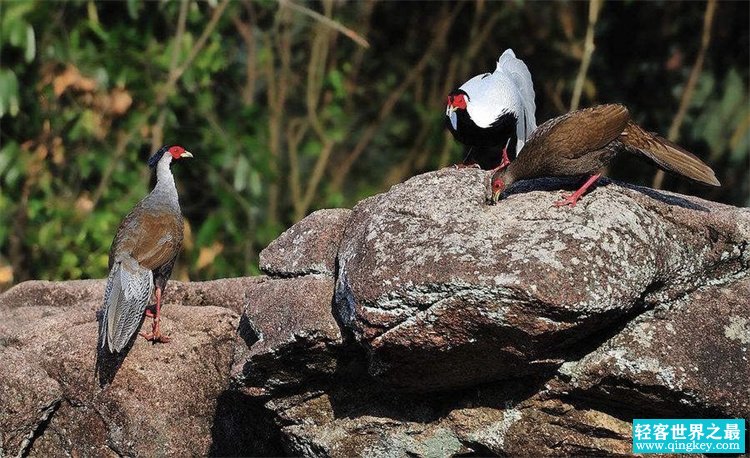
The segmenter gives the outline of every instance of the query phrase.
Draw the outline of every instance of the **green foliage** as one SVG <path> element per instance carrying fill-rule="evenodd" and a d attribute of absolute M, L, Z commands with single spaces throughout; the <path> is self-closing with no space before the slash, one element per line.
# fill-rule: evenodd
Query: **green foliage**
<path fill-rule="evenodd" d="M 750 146 L 750 129 L 748 125 L 750 121 L 750 106 L 748 102 L 749 96 L 746 84 L 736 69 L 729 69 L 722 83 L 717 85 L 714 76 L 710 74 L 703 75 L 696 90 L 696 95 L 692 102 L 696 114 L 691 133 L 693 138 L 703 140 L 707 143 L 712 153 L 712 159 L 719 159 L 721 155 L 727 154 L 733 166 L 742 166 L 742 161 L 746 160 Z"/>
<path fill-rule="evenodd" d="M 349 206 L 410 176 L 461 160 L 461 148 L 443 131 L 444 96 L 466 78 L 493 68 L 499 52 L 510 46 L 527 62 L 535 79 L 539 122 L 566 110 L 578 68 L 587 15 L 586 3 L 509 3 L 297 2 L 368 40 L 370 48 L 363 48 L 334 27 L 274 1 L 153 2 L 138 0 L 119 2 L 48 2 L 39 0 L 0 2 L 0 219 L 0 289 L 27 278 L 70 279 L 106 276 L 108 249 L 120 220 L 152 186 L 145 158 L 163 143 L 179 143 L 191 150 L 196 158 L 174 166 L 188 228 L 184 253 L 174 277 L 198 279 L 256 274 L 258 252 L 290 224 L 317 208 Z M 703 3 L 606 3 L 597 26 L 597 47 L 585 86 L 583 106 L 610 101 L 624 102 L 651 128 L 666 133 L 697 50 L 704 9 Z M 716 34 L 682 130 L 681 144 L 709 159 L 723 182 L 735 184 L 715 191 L 677 186 L 673 190 L 694 192 L 729 203 L 750 203 L 747 175 L 750 144 L 748 101 L 748 4 L 720 3 L 715 24 Z M 648 182 L 654 169 L 625 165 L 610 172 L 613 177 Z"/>

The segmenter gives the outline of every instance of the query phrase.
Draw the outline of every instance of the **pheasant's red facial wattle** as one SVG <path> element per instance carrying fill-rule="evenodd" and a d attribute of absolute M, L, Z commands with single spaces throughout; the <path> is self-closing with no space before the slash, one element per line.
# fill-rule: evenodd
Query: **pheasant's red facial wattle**
<path fill-rule="evenodd" d="M 182 147 L 177 145 L 170 147 L 168 151 L 172 156 L 174 159 L 178 159 L 182 156 L 185 151 L 186 150 Z"/>
<path fill-rule="evenodd" d="M 189 157 L 192 158 L 193 156 L 190 152 L 186 150 L 182 147 L 178 145 L 174 145 L 169 148 L 168 151 L 173 158 L 173 159 L 177 159 Z"/>
<path fill-rule="evenodd" d="M 466 97 L 462 94 L 457 94 L 459 95 L 454 96 L 453 102 L 453 106 L 457 108 L 458 109 L 466 109 L 467 105 Z"/>
<path fill-rule="evenodd" d="M 467 105 L 465 96 L 462 94 L 458 94 L 456 95 L 450 95 L 447 100 L 447 104 L 449 108 L 458 109 L 464 109 L 465 111 Z"/>
<path fill-rule="evenodd" d="M 492 191 L 492 203 L 497 203 L 499 200 L 501 195 L 505 188 L 505 183 L 501 178 L 497 177 L 493 177 L 491 185 Z"/>
<path fill-rule="evenodd" d="M 494 193 L 501 193 L 504 188 L 505 187 L 503 181 L 500 179 L 495 179 L 492 184 L 493 192 Z"/>

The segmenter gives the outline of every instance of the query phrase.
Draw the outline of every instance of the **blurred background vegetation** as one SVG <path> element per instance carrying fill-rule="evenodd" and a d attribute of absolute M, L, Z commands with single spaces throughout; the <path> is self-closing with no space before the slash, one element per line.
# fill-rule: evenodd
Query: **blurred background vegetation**
<path fill-rule="evenodd" d="M 716 190 L 668 176 L 657 186 L 735 205 L 750 206 L 749 2 L 515 2 L 237 1 L 181 1 L 63 2 L 4 0 L 0 6 L 0 290 L 25 279 L 74 279 L 106 276 L 108 249 L 119 221 L 151 188 L 146 158 L 163 143 L 180 143 L 196 156 L 174 167 L 188 228 L 184 252 L 173 278 L 197 280 L 257 273 L 258 252 L 288 226 L 317 208 L 349 206 L 413 175 L 461 161 L 462 149 L 444 129 L 444 95 L 473 75 L 494 69 L 496 58 L 509 46 L 528 64 L 534 78 L 539 123 L 571 109 L 606 102 L 624 102 L 643 126 L 671 137 L 712 164 L 724 186 Z M 610 165 L 612 177 L 651 186 L 656 168 L 627 158 Z"/>

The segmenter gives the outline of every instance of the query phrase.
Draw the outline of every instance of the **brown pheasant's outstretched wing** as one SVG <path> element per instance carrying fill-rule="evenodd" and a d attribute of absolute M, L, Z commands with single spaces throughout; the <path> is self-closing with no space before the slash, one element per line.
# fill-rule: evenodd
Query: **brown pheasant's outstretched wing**
<path fill-rule="evenodd" d="M 618 138 L 626 127 L 630 118 L 627 108 L 618 104 L 607 104 L 574 111 L 546 122 L 537 128 L 525 147 L 529 149 L 533 146 L 547 151 L 549 156 L 573 159 L 602 148 Z"/>
<path fill-rule="evenodd" d="M 646 131 L 634 123 L 629 122 L 619 140 L 626 146 L 649 158 L 662 168 L 685 176 L 692 179 L 709 185 L 720 186 L 719 182 L 711 168 L 694 155 L 675 144 L 655 134 Z"/>

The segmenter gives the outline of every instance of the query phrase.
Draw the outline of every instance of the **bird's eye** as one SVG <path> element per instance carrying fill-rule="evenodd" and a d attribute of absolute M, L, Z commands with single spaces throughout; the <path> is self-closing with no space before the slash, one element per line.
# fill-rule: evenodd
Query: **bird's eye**
<path fill-rule="evenodd" d="M 495 180 L 493 183 L 493 189 L 494 191 L 498 191 L 500 190 L 502 186 L 502 182 L 499 180 Z"/>

